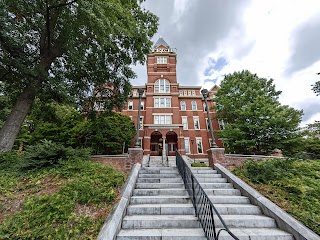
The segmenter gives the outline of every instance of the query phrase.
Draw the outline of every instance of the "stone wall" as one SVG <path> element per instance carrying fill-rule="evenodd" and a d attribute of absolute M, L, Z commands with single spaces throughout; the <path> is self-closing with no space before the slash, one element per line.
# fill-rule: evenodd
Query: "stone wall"
<path fill-rule="evenodd" d="M 91 156 L 91 160 L 95 162 L 97 162 L 104 165 L 109 165 L 118 170 L 123 172 L 127 174 L 130 172 L 132 167 L 137 163 L 138 163 L 142 164 L 143 152 L 144 151 L 140 148 L 129 148 L 128 150 L 128 154 L 114 155 L 95 155 Z"/>
<path fill-rule="evenodd" d="M 282 158 L 282 154 L 281 156 L 277 155 L 268 156 L 258 155 L 251 155 L 231 154 L 225 154 L 224 152 L 224 148 L 211 148 L 207 150 L 209 162 L 209 166 L 213 167 L 215 165 L 214 164 L 218 163 L 225 167 L 229 169 L 240 166 L 247 160 L 249 159 L 258 160 L 262 160 L 274 158 Z"/>

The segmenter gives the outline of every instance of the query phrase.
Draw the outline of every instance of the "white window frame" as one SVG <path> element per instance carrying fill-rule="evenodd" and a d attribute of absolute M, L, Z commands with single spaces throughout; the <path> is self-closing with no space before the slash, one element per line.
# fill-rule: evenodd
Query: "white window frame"
<path fill-rule="evenodd" d="M 206 124 L 206 128 L 208 132 L 209 130 L 209 125 L 208 118 L 205 118 Z"/>
<path fill-rule="evenodd" d="M 191 109 L 194 111 L 198 110 L 197 109 L 197 105 L 196 101 L 192 101 L 191 104 Z"/>
<path fill-rule="evenodd" d="M 154 87 L 154 92 L 157 93 L 170 93 L 170 82 L 166 79 L 159 79 L 155 82 Z M 163 89 L 162 87 L 163 85 Z"/>
<path fill-rule="evenodd" d="M 197 137 L 196 139 L 197 153 L 199 154 L 203 154 L 203 149 L 202 138 L 201 137 Z M 198 142 L 199 143 L 201 144 L 201 152 L 199 152 Z"/>
<path fill-rule="evenodd" d="M 168 58 L 163 56 L 158 56 L 157 59 L 157 64 L 167 64 L 168 60 Z"/>
<path fill-rule="evenodd" d="M 133 110 L 133 101 L 129 101 L 128 104 L 128 110 Z"/>
<path fill-rule="evenodd" d="M 225 125 L 223 120 L 218 119 L 218 123 L 220 131 L 221 130 L 223 130 Z"/>
<path fill-rule="evenodd" d="M 171 98 L 169 97 L 155 97 L 154 100 L 154 108 L 171 108 Z M 161 103 L 163 99 L 163 105 L 162 107 Z"/>
<path fill-rule="evenodd" d="M 186 154 L 190 154 L 190 142 L 189 137 L 185 137 L 184 139 L 185 151 Z"/>
<path fill-rule="evenodd" d="M 196 96 L 196 91 L 194 90 L 192 90 L 192 96 Z"/>
<path fill-rule="evenodd" d="M 186 111 L 186 102 L 185 101 L 181 101 L 180 103 L 180 107 L 182 111 Z M 184 109 L 183 107 L 184 105 Z"/>
<path fill-rule="evenodd" d="M 183 96 L 183 90 L 179 90 L 179 95 L 182 96 Z"/>
<path fill-rule="evenodd" d="M 182 117 L 183 130 L 188 130 L 188 120 L 187 116 L 182 116 L 181 119 Z"/>
<path fill-rule="evenodd" d="M 139 137 L 138 140 L 139 145 L 142 149 L 143 147 L 143 137 Z"/>
<path fill-rule="evenodd" d="M 194 116 L 193 118 L 194 124 L 193 123 L 194 126 L 195 131 L 196 130 L 200 130 L 200 124 L 199 117 L 198 116 Z M 196 122 L 198 122 L 198 128 L 196 128 Z"/>
<path fill-rule="evenodd" d="M 144 110 L 144 101 L 141 101 L 140 110 Z"/>
<path fill-rule="evenodd" d="M 204 110 L 202 111 L 206 112 L 206 105 L 207 104 L 203 103 L 203 108 Z"/>
<path fill-rule="evenodd" d="M 168 125 L 172 124 L 172 115 L 162 115 L 158 114 L 160 115 L 154 115 L 154 124 L 161 125 Z"/>
<path fill-rule="evenodd" d="M 139 130 L 143 130 L 144 120 L 144 116 L 140 116 L 140 121 L 139 128 L 140 126 Z"/>

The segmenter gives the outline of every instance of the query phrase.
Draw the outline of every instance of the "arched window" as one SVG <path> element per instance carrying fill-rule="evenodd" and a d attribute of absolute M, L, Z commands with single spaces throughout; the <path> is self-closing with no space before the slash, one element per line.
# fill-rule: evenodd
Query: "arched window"
<path fill-rule="evenodd" d="M 197 105 L 195 101 L 193 101 L 191 102 L 192 108 L 192 110 L 197 110 Z"/>
<path fill-rule="evenodd" d="M 180 102 L 181 106 L 181 110 L 184 110 L 182 111 L 186 110 L 186 106 L 185 101 L 182 101 Z"/>
<path fill-rule="evenodd" d="M 170 82 L 168 80 L 164 79 L 160 79 L 156 81 L 154 87 L 154 92 L 157 93 L 170 93 Z"/>

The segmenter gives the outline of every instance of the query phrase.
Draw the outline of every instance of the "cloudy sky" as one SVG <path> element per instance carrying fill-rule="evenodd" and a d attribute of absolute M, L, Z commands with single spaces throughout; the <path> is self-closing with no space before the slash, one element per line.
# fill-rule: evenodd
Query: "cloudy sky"
<path fill-rule="evenodd" d="M 280 99 L 281 103 L 304 111 L 302 126 L 320 119 L 320 96 L 316 96 L 311 89 L 311 85 L 320 78 L 316 73 L 320 72 L 320 0 L 243 0 L 239 1 L 231 0 L 145 0 L 144 7 L 159 16 L 159 29 L 153 40 L 155 42 L 161 35 L 172 48 L 177 48 L 177 74 L 179 85 L 199 85 L 210 89 L 215 83 L 219 85 L 224 75 L 245 69 L 264 77 L 273 79 L 277 89 L 282 91 Z M 143 85 L 146 81 L 146 66 L 137 66 L 133 68 L 139 77 L 133 81 L 133 85 Z"/>

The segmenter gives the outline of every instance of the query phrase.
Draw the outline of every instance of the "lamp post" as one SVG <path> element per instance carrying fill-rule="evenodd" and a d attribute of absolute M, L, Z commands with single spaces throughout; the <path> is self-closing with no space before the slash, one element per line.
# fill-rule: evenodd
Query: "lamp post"
<path fill-rule="evenodd" d="M 189 140 L 191 141 L 192 149 L 191 148 L 192 152 L 192 157 L 194 161 L 195 164 L 194 151 L 194 147 L 193 146 L 194 140 L 193 139 Z"/>
<path fill-rule="evenodd" d="M 210 116 L 208 102 L 207 103 L 208 94 L 208 90 L 206 89 L 202 89 L 204 90 L 201 90 L 202 95 L 203 95 L 206 107 L 207 114 L 208 120 L 209 130 L 211 135 L 212 141 L 210 143 L 210 147 L 214 148 L 218 148 L 217 144 L 216 144 L 213 131 L 212 124 Z"/>
<path fill-rule="evenodd" d="M 140 120 L 141 104 L 141 99 L 144 92 L 144 90 L 140 88 L 138 90 L 139 98 L 138 113 L 137 123 L 136 138 L 135 148 L 139 148 L 141 147 L 139 143 L 139 136 L 140 124 Z"/>

